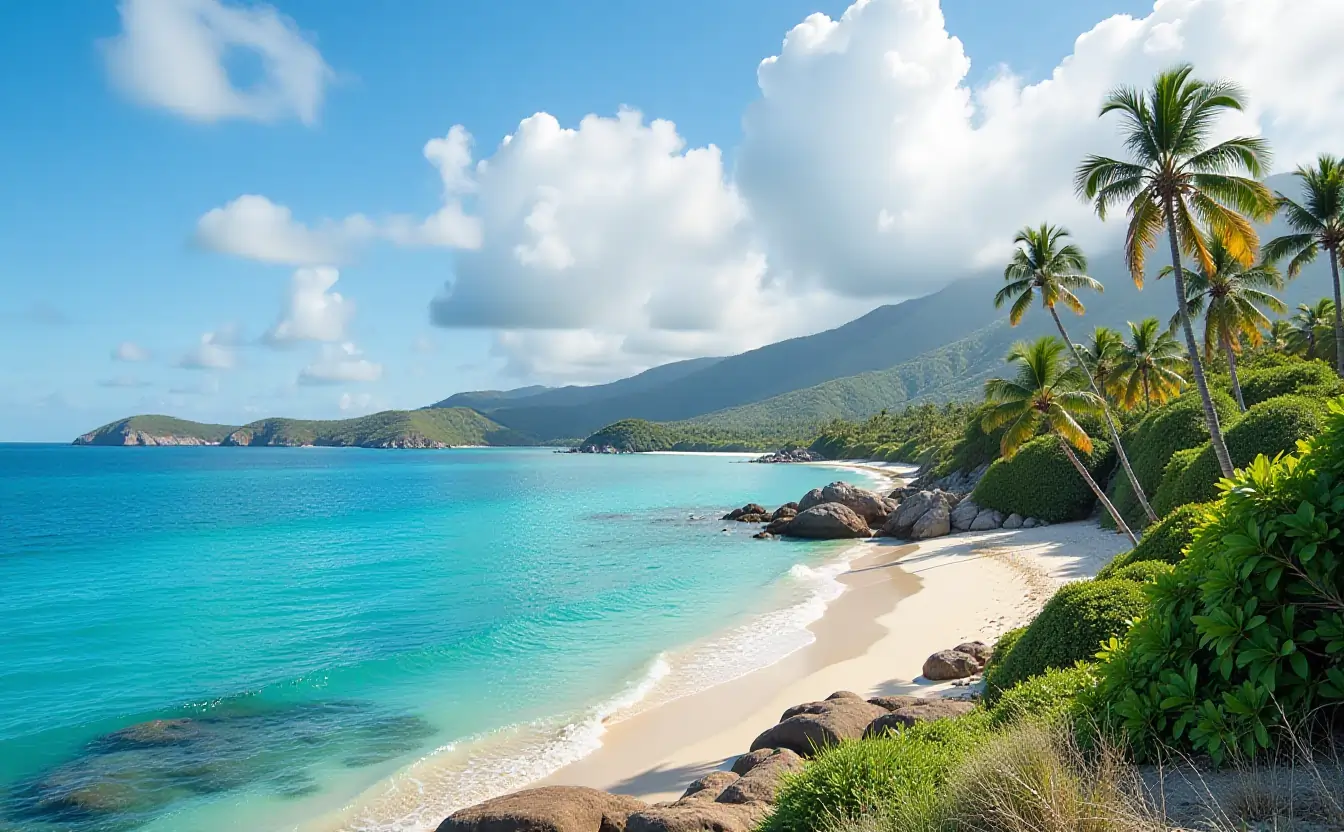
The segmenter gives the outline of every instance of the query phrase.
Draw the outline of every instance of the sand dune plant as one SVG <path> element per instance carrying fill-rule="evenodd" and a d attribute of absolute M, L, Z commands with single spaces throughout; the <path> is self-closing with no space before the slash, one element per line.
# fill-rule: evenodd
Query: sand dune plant
<path fill-rule="evenodd" d="M 1186 274 L 1180 262 L 1184 254 L 1210 273 L 1214 270 L 1206 229 L 1221 240 L 1235 260 L 1249 267 L 1259 252 L 1258 236 L 1250 220 L 1267 221 L 1278 207 L 1273 196 L 1260 181 L 1235 174 L 1242 171 L 1256 178 L 1266 173 L 1269 157 L 1268 143 L 1257 137 L 1236 137 L 1211 146 L 1209 139 L 1217 117 L 1225 111 L 1241 111 L 1246 104 L 1239 88 L 1225 81 L 1207 82 L 1192 77 L 1193 67 L 1184 65 L 1159 74 L 1148 91 L 1119 87 L 1108 96 L 1099 114 L 1119 114 L 1123 121 L 1123 133 L 1130 161 L 1090 155 L 1080 166 L 1075 181 L 1078 193 L 1092 203 L 1103 220 L 1111 209 L 1126 203 L 1129 223 L 1125 246 L 1126 261 L 1136 285 L 1142 288 L 1147 252 L 1157 244 L 1162 228 L 1166 228 L 1177 298 L 1178 314 L 1189 354 L 1193 380 L 1200 393 L 1212 441 L 1224 477 L 1234 472 L 1204 374 L 1187 306 Z"/>
<path fill-rule="evenodd" d="M 1162 404 L 1178 395 L 1186 381 L 1180 372 L 1187 367 L 1180 346 L 1169 330 L 1162 330 L 1156 318 L 1147 318 L 1137 324 L 1129 322 L 1130 339 L 1122 344 L 1120 360 L 1117 369 L 1117 383 L 1123 384 L 1122 400 L 1127 407 L 1134 407 L 1141 401 L 1145 411 Z"/>
<path fill-rule="evenodd" d="M 1135 474 L 1121 442 L 1119 433 L 1106 402 L 1105 394 L 1080 348 L 1070 338 L 1058 314 L 1057 305 L 1062 304 L 1080 316 L 1086 309 L 1074 291 L 1085 288 L 1102 293 L 1103 285 L 1087 275 L 1087 259 L 1079 247 L 1066 241 L 1070 233 L 1064 228 L 1043 223 L 1038 228 L 1024 227 L 1014 239 L 1015 252 L 1003 275 L 1007 284 L 995 296 L 996 308 L 1015 298 L 1010 309 L 1010 324 L 1016 327 L 1039 293 L 1042 306 L 1049 312 L 1065 344 L 1069 345 L 1076 362 L 1092 391 L 1101 402 L 1103 415 L 1118 458 L 1130 482 L 1136 497 L 1151 522 L 1158 520 Z"/>
<path fill-rule="evenodd" d="M 990 406 L 982 418 L 983 427 L 987 432 L 1006 425 L 1001 444 L 1002 456 L 1010 459 L 1021 446 L 1043 431 L 1055 437 L 1072 465 L 1115 521 L 1117 527 L 1137 543 L 1134 534 L 1075 453 L 1076 449 L 1090 454 L 1093 442 L 1077 420 L 1077 416 L 1096 416 L 1104 413 L 1104 403 L 1097 393 L 1081 389 L 1086 380 L 1080 367 L 1068 365 L 1064 358 L 1066 344 L 1050 335 L 1032 342 L 1016 344 L 1006 358 L 1009 363 L 1017 365 L 1018 373 L 1014 379 L 990 379 L 985 386 L 986 401 Z"/>

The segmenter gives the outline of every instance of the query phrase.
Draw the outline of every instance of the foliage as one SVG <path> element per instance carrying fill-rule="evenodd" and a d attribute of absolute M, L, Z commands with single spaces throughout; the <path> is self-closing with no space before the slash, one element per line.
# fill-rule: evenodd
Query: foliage
<path fill-rule="evenodd" d="M 989 711 L 990 725 L 1000 727 L 1025 719 L 1049 722 L 1078 715 L 1080 694 L 1095 688 L 1097 681 L 1095 664 L 1080 660 L 1071 666 L 1050 668 L 1039 674 L 1029 676 L 1010 688 L 1000 691 Z"/>
<path fill-rule="evenodd" d="M 785 437 L 774 437 L 757 434 L 737 434 L 681 423 L 656 423 L 640 419 L 627 419 L 616 422 L 589 436 L 580 443 L 581 447 L 603 448 L 608 446 L 627 452 L 676 451 L 759 451 L 796 443 Z"/>
<path fill-rule="evenodd" d="M 1095 504 L 1095 496 L 1071 464 L 1055 436 L 1040 436 L 1028 442 L 1010 459 L 999 459 L 992 464 L 976 487 L 973 498 L 980 506 L 1048 521 L 1053 523 L 1079 519 L 1088 515 Z M 1111 464 L 1110 444 L 1095 438 L 1092 453 L 1078 456 L 1096 480 L 1103 480 Z"/>
<path fill-rule="evenodd" d="M 1144 562 L 1178 563 L 1183 559 L 1185 550 L 1193 539 L 1195 531 L 1202 522 L 1209 504 L 1189 504 L 1176 509 L 1146 531 L 1138 546 L 1117 556 L 1097 574 L 1099 578 L 1117 577 L 1117 572 L 1133 564 Z"/>
<path fill-rule="evenodd" d="M 1038 228 L 1026 227 L 1019 231 L 1014 240 L 1014 254 L 1004 273 L 1005 286 L 995 295 L 994 302 L 996 309 L 1011 300 L 1009 322 L 1015 327 L 1033 303 L 1038 292 L 1044 307 L 1055 313 L 1055 308 L 1059 303 L 1081 316 L 1086 310 L 1074 291 L 1079 289 L 1102 290 L 1101 284 L 1087 275 L 1087 259 L 1076 244 L 1063 242 L 1069 235 L 1068 229 L 1043 223 Z"/>
<path fill-rule="evenodd" d="M 880 457 L 891 461 L 918 462 L 927 456 L 941 454 L 959 435 L 974 409 L 972 405 L 961 403 L 949 403 L 941 406 L 926 403 L 893 412 L 885 410 L 861 422 L 835 420 L 826 424 L 810 448 L 830 458 Z"/>
<path fill-rule="evenodd" d="M 1008 689 L 1051 668 L 1067 668 L 1079 661 L 1089 661 L 1107 640 L 1126 633 L 1130 621 L 1143 613 L 1147 603 L 1141 586 L 1133 581 L 1114 579 L 1086 580 L 1067 584 L 1059 589 L 1003 658 L 985 672 L 986 699 L 992 702 Z"/>
<path fill-rule="evenodd" d="M 1002 442 L 1003 428 L 986 431 L 983 425 L 983 417 L 990 406 L 983 404 L 972 412 L 964 427 L 960 437 L 951 443 L 942 460 L 934 469 L 935 476 L 943 477 L 955 471 L 971 471 L 981 466 L 990 464 L 998 457 Z"/>
<path fill-rule="evenodd" d="M 1186 301 L 1189 314 L 1193 317 L 1204 316 L 1204 358 L 1210 360 L 1217 349 L 1231 347 L 1233 351 L 1240 351 L 1243 338 L 1252 347 L 1260 346 L 1271 323 L 1263 309 L 1283 315 L 1288 309 L 1270 290 L 1283 290 L 1284 278 L 1272 263 L 1259 263 L 1248 266 L 1237 258 L 1219 235 L 1206 231 L 1211 270 L 1199 267 L 1186 273 Z M 1174 330 L 1179 324 L 1179 314 L 1171 319 L 1170 327 Z M 1173 268 L 1169 266 L 1161 270 L 1160 277 L 1172 274 Z"/>
<path fill-rule="evenodd" d="M 128 432 L 139 431 L 154 436 L 170 436 L 180 438 L 191 438 L 210 443 L 218 443 L 235 430 L 233 426 L 200 423 L 162 415 L 137 415 L 103 425 L 80 438 L 80 444 L 122 444 L 122 436 Z"/>
<path fill-rule="evenodd" d="M 1114 571 L 1110 577 L 1117 579 L 1133 581 L 1140 584 L 1152 583 L 1162 577 L 1171 573 L 1175 569 L 1172 564 L 1160 561 L 1146 560 L 1131 563 Z"/>
<path fill-rule="evenodd" d="M 1298 441 L 1314 435 L 1321 429 L 1326 410 L 1325 401 L 1301 396 L 1283 396 L 1262 402 L 1249 409 L 1243 418 L 1230 426 L 1225 435 L 1234 466 L 1244 466 L 1261 454 L 1271 457 L 1294 450 Z M 1180 506 L 1215 499 L 1221 473 L 1211 447 L 1206 444 L 1186 465 L 1177 467 L 1174 460 L 1164 474 L 1162 485 L 1154 496 L 1154 508 L 1163 515 Z"/>
<path fill-rule="evenodd" d="M 1332 398 L 1342 392 L 1340 380 L 1331 368 L 1321 361 L 1296 361 L 1272 367 L 1259 367 L 1243 370 L 1240 374 L 1241 387 L 1248 407 L 1273 398 L 1290 394 L 1312 395 L 1324 398 Z"/>
<path fill-rule="evenodd" d="M 921 723 L 878 738 L 848 741 L 826 749 L 808 763 L 801 772 L 785 777 L 773 813 L 762 823 L 761 832 L 815 832 L 836 823 L 857 818 L 879 807 L 899 807 L 916 815 L 933 810 L 940 789 L 957 766 L 990 737 L 986 714 L 978 711 L 956 719 Z"/>
<path fill-rule="evenodd" d="M 1308 359 L 1324 360 L 1333 365 L 1335 356 L 1335 344 L 1333 336 L 1333 324 L 1335 312 L 1334 302 L 1329 298 L 1322 298 L 1313 304 L 1299 304 L 1296 312 L 1290 320 L 1291 329 L 1287 341 L 1287 347 L 1296 354 Z"/>
<path fill-rule="evenodd" d="M 295 446 L 299 445 L 385 447 L 399 443 L 420 441 L 454 446 L 471 445 L 514 445 L 531 444 L 530 438 L 504 428 L 477 412 L 466 408 L 443 408 L 411 411 L 387 411 L 345 420 L 302 420 L 282 418 L 264 419 L 244 426 L 233 433 L 228 440 L 231 444 L 262 446 Z"/>
<path fill-rule="evenodd" d="M 1119 361 L 1115 373 L 1115 384 L 1120 396 L 1120 403 L 1127 408 L 1142 406 L 1145 411 L 1162 404 L 1178 395 L 1185 384 L 1184 371 L 1186 360 L 1181 348 L 1170 331 L 1161 329 L 1157 318 L 1149 317 L 1137 323 L 1129 322 L 1130 338 L 1122 342 Z"/>
<path fill-rule="evenodd" d="M 1178 743 L 1221 761 L 1229 756 L 1250 756 L 1273 745 L 1272 731 L 1296 724 L 1317 707 L 1344 702 L 1344 491 L 1344 401 L 1335 401 L 1323 433 L 1302 445 L 1303 453 L 1275 460 L 1261 456 L 1234 477 L 1174 573 L 1153 585 L 1151 609 L 1122 640 L 1112 641 L 1104 652 L 1101 693 L 1113 717 L 1138 749 L 1151 749 L 1157 743 Z"/>

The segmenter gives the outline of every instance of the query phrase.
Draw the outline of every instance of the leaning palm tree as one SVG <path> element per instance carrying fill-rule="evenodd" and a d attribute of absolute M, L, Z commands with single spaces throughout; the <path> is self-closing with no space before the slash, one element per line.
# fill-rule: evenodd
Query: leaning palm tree
<path fill-rule="evenodd" d="M 1103 326 L 1096 326 L 1087 342 L 1081 346 L 1084 365 L 1091 374 L 1104 398 L 1110 403 L 1118 404 L 1122 397 L 1124 388 L 1117 371 L 1123 354 L 1123 337 L 1117 330 Z"/>
<path fill-rule="evenodd" d="M 1043 223 L 1038 228 L 1024 227 L 1014 238 L 1015 252 L 1003 275 L 1007 283 L 994 298 L 996 308 L 1015 298 L 1010 310 L 1010 325 L 1017 326 L 1039 293 L 1042 305 L 1050 314 L 1065 344 L 1069 346 L 1078 365 L 1092 390 L 1103 404 L 1103 415 L 1119 460 L 1150 523 L 1156 523 L 1159 519 L 1150 505 L 1127 456 L 1101 388 L 1089 369 L 1084 356 L 1068 335 L 1056 308 L 1061 303 L 1080 316 L 1086 309 L 1075 293 L 1078 288 L 1103 292 L 1103 285 L 1086 274 L 1087 259 L 1079 247 L 1065 241 L 1069 236 L 1067 229 Z"/>
<path fill-rule="evenodd" d="M 1261 263 L 1247 268 L 1234 258 L 1216 235 L 1210 235 L 1209 250 L 1213 271 L 1198 267 L 1188 273 L 1186 302 L 1191 317 L 1204 316 L 1204 361 L 1212 360 L 1216 348 L 1226 354 L 1233 393 L 1241 411 L 1245 413 L 1246 407 L 1238 379 L 1237 358 L 1243 339 L 1254 348 L 1264 342 L 1264 333 L 1272 324 L 1262 308 L 1281 314 L 1287 311 L 1286 305 L 1268 290 L 1281 290 L 1284 285 L 1283 277 L 1271 263 Z M 1180 324 L 1174 315 L 1169 328 L 1173 330 Z M 1173 270 L 1166 266 L 1158 277 L 1169 275 Z"/>
<path fill-rule="evenodd" d="M 1185 362 L 1181 347 L 1169 329 L 1161 329 L 1157 318 L 1149 317 L 1137 323 L 1129 322 L 1130 340 L 1123 344 L 1121 357 L 1117 370 L 1118 380 L 1124 387 L 1122 402 L 1127 407 L 1135 407 L 1141 399 L 1147 411 L 1155 404 L 1161 404 L 1179 394 L 1186 381 L 1179 371 L 1184 368 Z"/>
<path fill-rule="evenodd" d="M 1315 305 L 1300 304 L 1290 322 L 1292 329 L 1288 342 L 1289 350 L 1311 360 L 1322 357 L 1323 349 L 1322 336 L 1327 333 L 1332 324 L 1336 307 L 1333 301 L 1328 298 L 1322 298 Z"/>
<path fill-rule="evenodd" d="M 1075 182 L 1078 193 L 1093 203 L 1103 220 L 1111 208 L 1126 202 L 1129 221 L 1124 253 L 1134 282 L 1142 289 L 1146 254 L 1166 227 L 1179 313 L 1194 381 L 1200 394 L 1212 446 L 1224 476 L 1232 476 L 1233 469 L 1206 380 L 1186 302 L 1185 272 L 1181 265 L 1182 252 L 1208 271 L 1213 270 L 1207 240 L 1200 223 L 1221 239 L 1236 260 L 1249 267 L 1258 253 L 1258 237 L 1250 220 L 1267 221 L 1277 208 L 1273 195 L 1260 181 L 1233 174 L 1241 170 L 1253 177 L 1263 176 L 1270 155 L 1266 141 L 1256 137 L 1237 137 L 1209 147 L 1209 136 L 1216 116 L 1225 110 L 1243 110 L 1245 100 L 1239 88 L 1225 81 L 1206 82 L 1192 78 L 1192 67 L 1184 65 L 1157 75 L 1149 91 L 1121 87 L 1108 95 L 1100 114 L 1120 113 L 1123 117 L 1125 144 L 1132 162 L 1091 155 L 1080 165 Z"/>
<path fill-rule="evenodd" d="M 1344 305 L 1341 301 L 1340 256 L 1344 249 L 1344 161 L 1328 155 L 1320 155 L 1315 167 L 1299 167 L 1295 174 L 1301 180 L 1304 200 L 1301 204 L 1281 194 L 1277 195 L 1279 208 L 1283 211 L 1285 219 L 1294 232 L 1271 240 L 1265 247 L 1265 258 L 1275 260 L 1292 256 L 1287 271 L 1289 278 L 1296 277 L 1303 266 L 1315 260 L 1321 251 L 1325 252 L 1330 262 L 1334 296 L 1333 322 L 1335 343 L 1335 364 L 1337 373 L 1344 378 Z"/>
<path fill-rule="evenodd" d="M 1016 377 L 1012 380 L 997 378 L 988 380 L 985 385 L 986 401 L 992 405 L 982 418 L 982 428 L 987 432 L 1006 426 L 1001 442 L 1001 452 L 1004 458 L 1011 458 L 1021 446 L 1044 430 L 1055 437 L 1071 463 L 1115 521 L 1118 529 L 1126 534 L 1136 546 L 1137 539 L 1114 506 L 1077 456 L 1074 448 L 1090 454 L 1093 442 L 1077 420 L 1078 415 L 1099 415 L 1105 410 L 1100 395 L 1083 389 L 1087 382 L 1078 365 L 1069 365 L 1064 357 L 1066 344 L 1053 336 L 1045 336 L 1033 342 L 1015 344 L 1006 358 L 1009 363 L 1018 365 Z"/>

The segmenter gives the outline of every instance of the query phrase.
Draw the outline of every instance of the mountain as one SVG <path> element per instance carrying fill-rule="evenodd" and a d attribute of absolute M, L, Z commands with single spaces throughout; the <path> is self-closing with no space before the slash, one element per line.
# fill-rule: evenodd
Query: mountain
<path fill-rule="evenodd" d="M 387 411 L 345 420 L 302 420 L 282 418 L 263 419 L 240 427 L 204 424 L 162 416 L 136 416 L 108 424 L 78 438 L 73 444 L 85 445 L 350 446 L 372 448 L 435 448 L 470 445 L 532 445 L 533 439 L 501 426 L 476 411 L 466 408 L 443 408 L 433 410 Z"/>
<path fill-rule="evenodd" d="M 485 391 L 461 393 L 430 406 L 434 408 L 460 406 L 467 406 L 488 414 L 497 410 L 521 407 L 579 406 L 624 395 L 636 395 L 677 380 L 711 366 L 723 359 L 714 356 L 675 362 L 655 367 L 630 377 L 601 385 L 581 386 L 574 385 L 558 388 L 535 386 L 506 391 Z"/>
<path fill-rule="evenodd" d="M 459 393 L 430 406 L 432 408 L 442 408 L 465 407 L 484 412 L 503 403 L 531 397 L 555 389 L 541 385 L 533 385 L 509 390 L 496 390 L 474 391 Z"/>

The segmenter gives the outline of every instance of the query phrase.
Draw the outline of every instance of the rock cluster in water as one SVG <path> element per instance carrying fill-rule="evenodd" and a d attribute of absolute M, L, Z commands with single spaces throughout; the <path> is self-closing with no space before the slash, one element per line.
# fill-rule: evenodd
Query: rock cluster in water
<path fill-rule="evenodd" d="M 786 463 L 799 463 L 824 461 L 825 457 L 818 453 L 804 448 L 793 448 L 791 449 L 781 449 L 775 452 L 761 456 L 750 461 L 757 463 L 773 464 Z"/>

